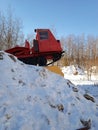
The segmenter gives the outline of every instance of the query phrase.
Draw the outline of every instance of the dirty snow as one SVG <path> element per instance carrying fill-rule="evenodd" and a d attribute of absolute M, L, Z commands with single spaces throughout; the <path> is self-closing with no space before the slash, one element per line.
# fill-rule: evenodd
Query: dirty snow
<path fill-rule="evenodd" d="M 96 102 L 97 98 L 97 97 L 91 94 L 89 95 L 94 98 L 94 102 L 85 98 L 84 95 L 87 92 L 83 89 L 79 89 L 83 87 L 76 86 L 71 81 L 64 78 L 59 75 L 53 73 L 46 69 L 42 67 L 34 66 L 30 65 L 26 65 L 19 61 L 16 58 L 9 54 L 5 53 L 1 51 L 0 54 L 0 130 L 75 130 L 80 128 L 87 127 L 91 129 L 92 130 L 97 130 L 98 128 L 98 103 Z"/>
<path fill-rule="evenodd" d="M 86 94 L 87 93 L 88 93 L 95 97 L 96 99 L 97 105 L 98 103 L 98 74 L 96 73 L 95 72 L 97 67 L 93 66 L 95 67 L 92 67 L 92 69 L 94 73 L 91 74 L 91 78 L 88 82 L 87 78 L 88 80 L 87 74 L 88 73 L 82 70 L 84 69 L 82 69 L 77 66 L 72 65 L 70 66 L 64 67 L 63 66 L 62 71 L 64 74 L 64 78 L 69 80 L 74 84 L 80 89 L 84 90 Z M 76 71 L 77 73 L 76 75 L 74 74 Z"/>

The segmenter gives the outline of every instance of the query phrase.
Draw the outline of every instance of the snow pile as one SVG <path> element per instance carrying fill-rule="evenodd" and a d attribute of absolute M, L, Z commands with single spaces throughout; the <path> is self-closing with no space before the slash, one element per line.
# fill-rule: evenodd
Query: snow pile
<path fill-rule="evenodd" d="M 90 69 L 91 72 L 95 74 L 98 72 L 98 66 L 92 66 Z"/>
<path fill-rule="evenodd" d="M 96 99 L 92 100 L 86 98 L 86 94 L 82 91 L 81 91 L 68 80 L 66 80 L 62 77 L 53 73 L 46 69 L 41 67 L 37 67 L 29 65 L 26 65 L 16 59 L 16 58 L 9 54 L 2 52 L 0 52 L 0 130 L 54 130 L 73 130 L 84 127 L 90 128 L 90 126 L 92 130 L 97 130 L 98 128 L 98 104 L 96 104 Z"/>
<path fill-rule="evenodd" d="M 77 85 L 78 88 L 85 91 L 85 93 L 88 93 L 94 96 L 96 99 L 97 105 L 98 103 L 98 73 L 95 73 L 91 74 L 91 80 L 88 80 L 87 74 L 86 70 L 84 73 L 83 70 L 77 67 L 77 69 L 75 70 L 78 70 L 78 74 L 76 75 L 73 74 L 73 69 L 71 69 L 76 67 L 77 66 L 73 67 L 75 66 L 66 66 L 68 67 L 63 67 L 62 70 L 64 74 L 64 78 L 70 80 L 73 84 Z M 94 66 L 93 65 L 92 70 L 96 70 L 96 68 L 98 67 Z M 96 71 L 91 71 L 94 72 Z M 69 72 L 71 73 L 68 73 Z"/>
<path fill-rule="evenodd" d="M 63 73 L 69 74 L 78 75 L 76 74 L 83 75 L 84 73 L 84 71 L 80 68 L 78 67 L 80 66 L 76 66 L 72 65 L 71 66 L 63 67 L 62 69 Z"/>
<path fill-rule="evenodd" d="M 67 66 L 65 66 L 61 68 L 61 69 L 64 74 L 64 78 L 66 79 L 70 79 L 73 83 L 76 83 L 78 81 L 80 82 L 80 80 L 87 80 L 87 76 L 86 76 L 84 71 L 80 68 L 77 66 L 72 65 L 70 66 L 65 67 Z M 85 76 L 84 77 L 84 75 L 85 75 Z M 76 81 L 76 82 L 75 82 L 75 81 Z"/>
<path fill-rule="evenodd" d="M 90 73 L 88 74 L 87 75 L 87 71 L 83 71 L 80 67 L 72 65 L 70 66 L 65 67 L 67 66 L 65 66 L 61 68 L 62 71 L 64 75 L 64 78 L 69 80 L 76 85 L 78 85 L 83 84 L 87 86 L 88 85 L 93 85 L 98 86 L 98 76 L 97 69 L 98 67 L 95 66 L 91 67 L 90 71 L 91 69 L 91 75 Z M 88 82 L 88 75 L 89 77 L 90 80 Z"/>

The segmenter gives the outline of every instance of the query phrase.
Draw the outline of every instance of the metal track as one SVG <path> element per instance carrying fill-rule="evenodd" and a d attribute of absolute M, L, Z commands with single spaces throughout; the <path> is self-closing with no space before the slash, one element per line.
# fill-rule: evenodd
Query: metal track
<path fill-rule="evenodd" d="M 47 66 L 52 64 L 61 59 L 61 57 L 65 56 L 62 54 L 66 52 L 64 50 L 61 55 L 62 56 L 60 56 L 56 58 L 51 62 L 45 65 Z"/>

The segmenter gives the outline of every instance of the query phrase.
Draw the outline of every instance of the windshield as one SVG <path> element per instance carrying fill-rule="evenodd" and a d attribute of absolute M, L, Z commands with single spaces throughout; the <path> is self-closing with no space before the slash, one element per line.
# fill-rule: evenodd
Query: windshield
<path fill-rule="evenodd" d="M 40 40 L 43 40 L 48 39 L 48 32 L 44 31 L 45 32 L 39 32 Z"/>

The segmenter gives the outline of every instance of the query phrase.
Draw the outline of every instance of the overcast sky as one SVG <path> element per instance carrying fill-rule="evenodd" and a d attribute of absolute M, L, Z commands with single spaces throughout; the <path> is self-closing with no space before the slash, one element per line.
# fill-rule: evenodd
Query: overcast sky
<path fill-rule="evenodd" d="M 23 30 L 25 34 L 26 35 L 33 32 L 35 28 L 54 28 L 56 31 L 58 36 L 65 36 L 71 34 L 80 35 L 83 33 L 86 35 L 91 35 L 98 36 L 98 0 L 0 0 L 0 11 L 6 13 L 9 7 L 10 8 L 15 16 L 21 20 L 23 24 Z"/>

